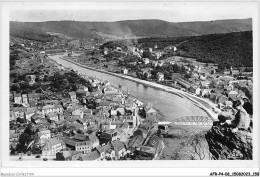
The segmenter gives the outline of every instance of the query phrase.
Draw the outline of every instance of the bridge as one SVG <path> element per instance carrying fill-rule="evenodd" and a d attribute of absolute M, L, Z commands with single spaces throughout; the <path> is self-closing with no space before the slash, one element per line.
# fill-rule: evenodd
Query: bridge
<path fill-rule="evenodd" d="M 203 116 L 185 116 L 187 117 L 182 117 L 174 120 L 172 121 L 172 125 L 188 125 L 193 126 L 191 125 L 204 126 L 212 126 L 213 124 L 213 119 L 209 117 Z"/>

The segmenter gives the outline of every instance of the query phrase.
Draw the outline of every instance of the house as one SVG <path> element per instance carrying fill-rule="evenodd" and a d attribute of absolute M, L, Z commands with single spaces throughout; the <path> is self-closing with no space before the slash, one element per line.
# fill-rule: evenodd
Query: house
<path fill-rule="evenodd" d="M 82 152 L 67 150 L 63 150 L 63 151 L 56 153 L 56 160 L 59 161 L 72 161 L 81 160 L 83 155 L 83 153 Z"/>
<path fill-rule="evenodd" d="M 107 49 L 109 48 L 104 48 L 104 52 L 103 50 L 104 55 L 107 55 L 109 50 Z"/>
<path fill-rule="evenodd" d="M 231 75 L 234 76 L 238 76 L 240 73 L 240 71 L 238 70 L 231 70 Z"/>
<path fill-rule="evenodd" d="M 217 103 L 225 104 L 223 103 L 229 99 L 227 97 L 223 95 L 219 95 L 217 99 Z"/>
<path fill-rule="evenodd" d="M 106 158 L 106 153 L 109 152 L 107 151 L 111 149 L 111 145 L 109 144 L 105 144 L 107 145 L 99 146 L 96 148 L 97 151 L 100 155 L 100 159 L 102 160 Z"/>
<path fill-rule="evenodd" d="M 156 59 L 159 59 L 162 55 L 162 53 L 160 52 L 155 52 Z"/>
<path fill-rule="evenodd" d="M 91 116 L 89 115 L 93 115 L 93 113 L 92 109 L 89 109 L 84 107 L 83 109 L 82 107 L 83 116 L 86 115 Z"/>
<path fill-rule="evenodd" d="M 168 46 L 164 48 L 165 51 L 169 51 L 173 50 L 174 52 L 177 51 L 177 47 L 175 46 Z"/>
<path fill-rule="evenodd" d="M 59 121 L 59 117 L 57 113 L 49 113 L 48 115 L 47 113 L 47 118 L 53 121 L 58 122 Z"/>
<path fill-rule="evenodd" d="M 22 101 L 24 104 L 28 104 L 28 98 L 27 94 L 22 94 Z"/>
<path fill-rule="evenodd" d="M 127 152 L 126 149 L 125 144 L 119 140 L 115 140 L 117 141 L 112 142 L 112 144 L 115 150 L 117 160 L 118 159 L 119 159 L 125 156 Z"/>
<path fill-rule="evenodd" d="M 106 109 L 107 110 L 111 109 L 111 106 L 112 102 L 110 101 L 103 100 L 99 103 L 99 107 L 103 108 L 101 109 Z"/>
<path fill-rule="evenodd" d="M 238 93 L 235 91 L 233 90 L 229 92 L 228 95 L 229 98 L 234 99 L 238 96 Z"/>
<path fill-rule="evenodd" d="M 99 140 L 97 136 L 93 133 L 91 133 L 90 135 L 89 133 L 89 138 L 91 142 L 92 146 L 92 150 L 93 149 L 99 146 L 100 142 L 99 144 Z"/>
<path fill-rule="evenodd" d="M 35 111 L 34 110 L 30 110 L 25 112 L 25 116 L 26 120 L 27 120 L 31 121 L 31 117 L 35 114 Z"/>
<path fill-rule="evenodd" d="M 224 73 L 222 74 L 226 75 L 230 75 L 231 74 L 230 70 L 226 70 L 222 72 Z"/>
<path fill-rule="evenodd" d="M 30 75 L 28 76 L 32 79 L 29 81 L 29 85 L 33 85 L 35 82 L 36 76 L 34 75 Z"/>
<path fill-rule="evenodd" d="M 243 76 L 247 76 L 248 77 L 253 76 L 253 72 L 242 72 L 241 75 Z"/>
<path fill-rule="evenodd" d="M 204 97 L 208 97 L 210 94 L 210 90 L 208 89 L 201 89 L 200 93 L 201 91 L 200 96 Z"/>
<path fill-rule="evenodd" d="M 77 92 L 69 92 L 70 98 L 72 102 L 77 102 L 76 93 Z"/>
<path fill-rule="evenodd" d="M 42 155 L 45 156 L 56 156 L 56 153 L 61 151 L 62 150 L 66 148 L 65 143 L 63 141 L 56 138 L 52 138 L 48 140 L 47 140 L 45 145 L 42 149 Z"/>
<path fill-rule="evenodd" d="M 150 62 L 148 58 L 143 58 L 143 63 L 145 64 L 149 64 L 149 62 Z"/>
<path fill-rule="evenodd" d="M 210 69 L 210 73 L 211 75 L 216 74 L 216 69 Z"/>
<path fill-rule="evenodd" d="M 81 136 L 80 134 L 76 134 L 73 138 L 66 138 L 64 139 L 64 143 L 65 143 L 67 147 L 73 150 L 84 153 L 85 154 L 90 153 L 90 152 L 92 148 L 91 142 L 87 137 L 83 135 Z"/>
<path fill-rule="evenodd" d="M 158 61 L 151 61 L 152 65 L 152 66 L 157 67 L 158 65 Z"/>
<path fill-rule="evenodd" d="M 151 135 L 153 136 L 149 137 L 149 139 L 147 143 L 143 146 L 141 147 L 141 151 L 146 152 L 150 152 L 153 158 L 156 158 L 159 154 L 161 151 L 163 147 L 163 139 L 155 135 Z"/>
<path fill-rule="evenodd" d="M 34 94 L 30 93 L 29 95 L 28 93 L 28 102 L 30 106 L 36 106 L 37 101 L 34 97 Z"/>
<path fill-rule="evenodd" d="M 138 114 L 133 114 L 135 115 L 125 116 L 124 115 L 125 121 L 125 122 L 129 124 L 129 127 L 134 128 L 138 126 L 138 124 L 139 126 L 141 122 L 138 116 L 135 116 Z"/>
<path fill-rule="evenodd" d="M 100 155 L 97 150 L 95 150 L 86 155 L 82 157 L 82 160 L 85 161 L 99 161 L 100 159 Z"/>
<path fill-rule="evenodd" d="M 207 76 L 206 77 L 206 73 L 202 71 L 200 71 L 199 74 L 199 79 L 205 81 Z"/>
<path fill-rule="evenodd" d="M 228 108 L 232 108 L 233 104 L 232 101 L 225 101 L 224 104 L 225 107 Z"/>
<path fill-rule="evenodd" d="M 28 107 L 27 106 L 26 111 L 31 112 L 36 112 L 37 111 L 37 107 Z"/>
<path fill-rule="evenodd" d="M 43 106 L 42 109 L 42 114 L 45 115 L 51 113 L 58 113 L 62 114 L 63 112 L 63 107 L 60 105 L 45 105 L 47 106 Z"/>
<path fill-rule="evenodd" d="M 51 134 L 50 130 L 42 130 L 37 133 L 39 140 L 40 138 L 40 142 L 42 145 L 45 141 L 50 139 L 51 138 Z"/>
<path fill-rule="evenodd" d="M 118 51 L 122 51 L 122 48 L 120 47 L 116 47 L 117 52 Z"/>
<path fill-rule="evenodd" d="M 10 108 L 9 115 L 9 121 L 13 121 L 17 119 L 16 118 L 12 108 Z"/>
<path fill-rule="evenodd" d="M 15 93 L 14 96 L 14 102 L 17 104 L 22 104 L 22 98 L 21 93 Z"/>
<path fill-rule="evenodd" d="M 160 73 L 159 71 L 156 75 L 157 80 L 160 82 L 160 81 L 164 81 L 164 74 Z"/>
<path fill-rule="evenodd" d="M 146 118 L 155 117 L 156 117 L 157 113 L 157 111 L 152 107 L 147 107 L 149 108 L 145 108 L 146 116 Z"/>
<path fill-rule="evenodd" d="M 76 151 L 80 151 L 84 153 L 85 154 L 87 154 L 91 152 L 92 146 L 90 141 L 88 140 L 84 140 L 86 141 L 78 142 L 76 144 L 76 148 L 75 146 L 76 150 Z"/>
<path fill-rule="evenodd" d="M 218 107 L 221 111 L 224 107 L 225 109 L 225 105 L 221 103 L 218 103 Z"/>
<path fill-rule="evenodd" d="M 17 143 L 19 139 L 20 134 L 18 133 L 12 133 L 10 132 L 9 138 L 9 142 L 13 142 Z"/>
<path fill-rule="evenodd" d="M 200 92 L 201 90 L 198 86 L 194 85 L 196 86 L 192 86 L 189 88 L 190 92 L 197 94 L 195 95 L 200 95 Z"/>
<path fill-rule="evenodd" d="M 128 74 L 128 70 L 125 68 L 124 67 L 121 71 L 122 74 L 127 75 Z"/>
<path fill-rule="evenodd" d="M 16 118 L 21 117 L 19 118 L 25 119 L 26 118 L 25 114 L 26 110 L 26 108 L 22 107 L 14 107 L 12 111 L 13 111 L 14 117 Z"/>
<path fill-rule="evenodd" d="M 133 136 L 129 141 L 127 145 L 128 149 L 133 152 L 137 149 L 139 149 L 141 147 L 144 140 L 144 137 L 141 135 L 137 134 Z M 139 129 L 138 131 L 140 131 Z"/>
<path fill-rule="evenodd" d="M 152 123 L 146 122 L 142 122 L 144 123 L 139 125 L 137 130 L 133 133 L 134 136 L 138 135 L 142 135 L 145 139 L 146 138 L 149 132 L 149 131 L 151 128 Z"/>
<path fill-rule="evenodd" d="M 81 107 L 73 107 L 72 110 L 72 115 L 74 116 L 78 116 L 82 119 L 84 115 L 84 114 Z"/>
<path fill-rule="evenodd" d="M 14 96 L 11 92 L 9 95 L 9 99 L 11 103 L 12 102 L 14 101 Z"/>
<path fill-rule="evenodd" d="M 85 135 L 81 134 L 77 134 L 73 136 L 73 140 L 74 139 L 78 141 L 83 141 L 88 140 L 88 137 Z"/>
<path fill-rule="evenodd" d="M 203 89 L 209 89 L 210 83 L 210 81 L 201 81 L 200 83 L 200 87 Z"/>
<path fill-rule="evenodd" d="M 55 105 L 59 104 L 59 101 L 57 100 L 43 100 L 42 103 L 43 101 L 43 105 Z"/>
<path fill-rule="evenodd" d="M 116 135 L 118 135 L 116 130 L 109 130 L 100 134 L 99 139 L 101 145 L 106 144 L 113 141 L 117 140 L 118 136 Z"/>
<path fill-rule="evenodd" d="M 158 66 L 162 67 L 164 64 L 164 62 L 163 61 L 159 61 L 158 64 Z"/>
<path fill-rule="evenodd" d="M 132 62 L 128 63 L 128 64 L 132 66 L 136 66 L 137 62 Z"/>
<path fill-rule="evenodd" d="M 128 131 L 125 131 L 121 128 L 117 128 L 115 129 L 118 133 L 118 139 L 123 142 L 126 142 L 128 139 L 127 140 L 128 136 Z"/>
<path fill-rule="evenodd" d="M 119 107 L 115 110 L 121 114 L 119 115 L 124 115 L 125 113 L 125 108 L 123 107 Z"/>

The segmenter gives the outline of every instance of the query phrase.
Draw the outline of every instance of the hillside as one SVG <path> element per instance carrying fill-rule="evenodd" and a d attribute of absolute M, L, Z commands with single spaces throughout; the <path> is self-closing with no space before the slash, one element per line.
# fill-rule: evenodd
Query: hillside
<path fill-rule="evenodd" d="M 121 37 L 168 37 L 195 36 L 207 34 L 222 33 L 236 32 L 243 31 L 248 31 L 252 30 L 252 19 L 239 19 L 235 20 L 221 20 L 209 22 L 196 22 L 174 23 L 161 20 L 129 20 L 113 22 L 90 22 L 68 21 L 59 21 L 37 22 L 10 22 L 10 33 L 15 36 L 20 35 L 26 32 L 43 33 L 47 32 L 62 33 L 71 36 L 79 38 L 83 38 L 96 37 L 100 34 L 104 35 L 104 34 L 120 36 Z"/>
<path fill-rule="evenodd" d="M 227 33 L 245 31 L 251 31 L 252 29 L 252 19 L 245 19 L 241 20 L 237 19 L 234 19 L 230 20 L 219 20 L 213 21 L 199 22 L 191 22 L 173 23 L 174 27 L 175 25 L 182 29 L 185 29 L 193 32 L 197 34 L 198 35 L 202 35 L 218 33 Z"/>
<path fill-rule="evenodd" d="M 253 48 L 252 35 L 252 31 L 248 31 L 246 32 L 242 32 L 222 34 L 214 34 L 194 37 L 186 42 L 183 43 L 178 46 L 178 49 L 182 51 L 181 56 L 193 57 L 202 62 L 213 62 L 218 63 L 221 67 L 238 66 L 253 67 Z"/>

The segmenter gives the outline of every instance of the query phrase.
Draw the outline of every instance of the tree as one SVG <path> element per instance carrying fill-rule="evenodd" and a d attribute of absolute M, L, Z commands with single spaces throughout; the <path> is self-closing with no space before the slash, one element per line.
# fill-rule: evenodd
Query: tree
<path fill-rule="evenodd" d="M 31 150 L 32 154 L 40 154 L 42 151 L 40 146 L 34 144 L 33 146 L 32 144 Z"/>
<path fill-rule="evenodd" d="M 25 130 L 24 129 L 24 133 L 25 133 L 31 136 L 31 135 L 35 134 L 34 133 L 31 128 L 30 126 L 27 126 Z"/>
<path fill-rule="evenodd" d="M 10 146 L 10 153 L 11 155 L 15 154 L 15 148 L 12 146 Z"/>
<path fill-rule="evenodd" d="M 144 81 L 145 80 L 148 80 L 148 73 L 146 71 L 143 76 Z"/>
<path fill-rule="evenodd" d="M 25 152 L 27 148 L 27 146 L 31 140 L 31 136 L 30 135 L 26 133 L 22 133 L 19 138 L 18 142 L 19 142 L 17 145 L 16 150 L 19 152 Z"/>
<path fill-rule="evenodd" d="M 14 84 L 13 83 L 10 89 L 10 91 L 17 91 L 15 92 L 20 93 L 21 91 L 20 87 L 18 86 L 20 85 Z"/>

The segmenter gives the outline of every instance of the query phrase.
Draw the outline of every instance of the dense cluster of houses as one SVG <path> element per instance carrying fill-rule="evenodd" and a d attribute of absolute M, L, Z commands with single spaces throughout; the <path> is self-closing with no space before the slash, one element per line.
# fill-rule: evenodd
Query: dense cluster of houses
<path fill-rule="evenodd" d="M 157 45 L 149 48 L 145 51 L 142 49 L 135 46 L 129 46 L 128 49 L 122 49 L 121 47 L 117 47 L 113 50 L 121 52 L 125 51 L 129 54 L 135 55 L 140 60 L 128 63 L 129 66 L 143 65 L 139 71 L 133 72 L 130 68 L 126 67 L 122 67 L 121 72 L 122 74 L 149 80 L 152 78 L 152 73 L 156 68 L 161 67 L 165 65 L 172 65 L 176 64 L 185 68 L 185 72 L 189 77 L 184 77 L 184 73 L 171 73 L 172 77 L 169 80 L 169 76 L 165 77 L 164 73 L 157 71 L 156 74 L 152 80 L 158 82 L 164 83 L 165 84 L 169 83 L 173 87 L 184 90 L 193 94 L 201 97 L 205 97 L 212 101 L 214 104 L 218 105 L 219 109 L 226 109 L 229 104 L 233 101 L 237 99 L 247 99 L 248 101 L 252 101 L 245 92 L 245 88 L 250 92 L 252 92 L 253 72 L 248 72 L 247 69 L 252 70 L 252 68 L 247 67 L 238 67 L 234 68 L 232 67 L 219 73 L 217 64 L 209 63 L 202 63 L 191 60 L 193 59 L 188 59 L 176 56 L 177 60 L 173 59 L 169 59 L 161 60 L 161 56 L 169 52 L 173 53 L 178 51 L 177 47 L 173 45 L 172 46 L 168 46 L 163 49 L 159 49 Z M 108 55 L 111 51 L 111 49 L 105 48 L 104 51 L 104 55 Z M 147 57 L 144 57 L 144 52 L 146 52 L 149 51 L 151 58 Z M 242 90 L 241 87 L 245 87 Z"/>
<path fill-rule="evenodd" d="M 170 51 L 175 53 L 177 50 L 176 46 L 168 46 L 165 48 L 159 50 L 157 44 L 153 47 L 148 49 L 151 55 L 156 57 L 152 59 L 151 58 L 143 57 L 144 50 L 134 46 L 130 47 L 130 53 L 137 53 L 140 59 L 139 62 L 133 62 L 129 63 L 130 66 L 134 66 L 140 64 L 147 66 L 148 67 L 142 67 L 140 71 L 136 71 L 136 73 L 132 73 L 129 68 L 123 67 L 120 73 L 127 75 L 131 75 L 139 78 L 141 74 L 142 77 L 140 78 L 149 80 L 152 76 L 152 71 L 156 68 L 161 67 L 164 65 L 172 65 L 176 64 L 185 68 L 185 73 L 190 77 L 184 77 L 184 73 L 172 73 L 171 80 L 165 78 L 165 75 L 161 72 L 157 72 L 155 76 L 155 81 L 164 83 L 165 84 L 169 83 L 173 87 L 186 91 L 198 96 L 207 98 L 215 104 L 217 105 L 220 110 L 227 111 L 230 106 L 232 102 L 238 99 L 243 101 L 252 102 L 252 96 L 248 95 L 252 93 L 253 77 L 253 72 L 248 72 L 253 69 L 249 67 L 231 67 L 225 70 L 220 73 L 218 70 L 218 65 L 211 63 L 202 63 L 194 61 L 180 57 L 176 60 L 161 60 L 160 57 L 164 54 Z"/>
<path fill-rule="evenodd" d="M 34 146 L 41 147 L 41 155 L 43 156 L 56 158 L 56 160 L 115 160 L 124 158 L 127 153 L 130 138 L 135 132 L 140 130 L 140 126 L 146 121 L 153 123 L 156 121 L 156 110 L 150 105 L 145 104 L 123 92 L 120 88 L 116 88 L 110 85 L 109 82 L 102 82 L 97 79 L 84 77 L 85 79 L 89 79 L 93 87 L 99 88 L 93 92 L 89 92 L 88 89 L 83 88 L 74 92 L 68 92 L 63 99 L 46 99 L 45 93 L 10 93 L 10 115 L 9 119 L 12 126 L 10 129 L 10 144 L 15 150 L 19 141 L 19 137 L 24 131 L 29 124 L 32 125 L 32 129 L 36 132 L 35 138 L 28 146 L 28 151 Z M 140 117 L 139 112 L 141 110 L 145 111 L 145 117 Z"/>

